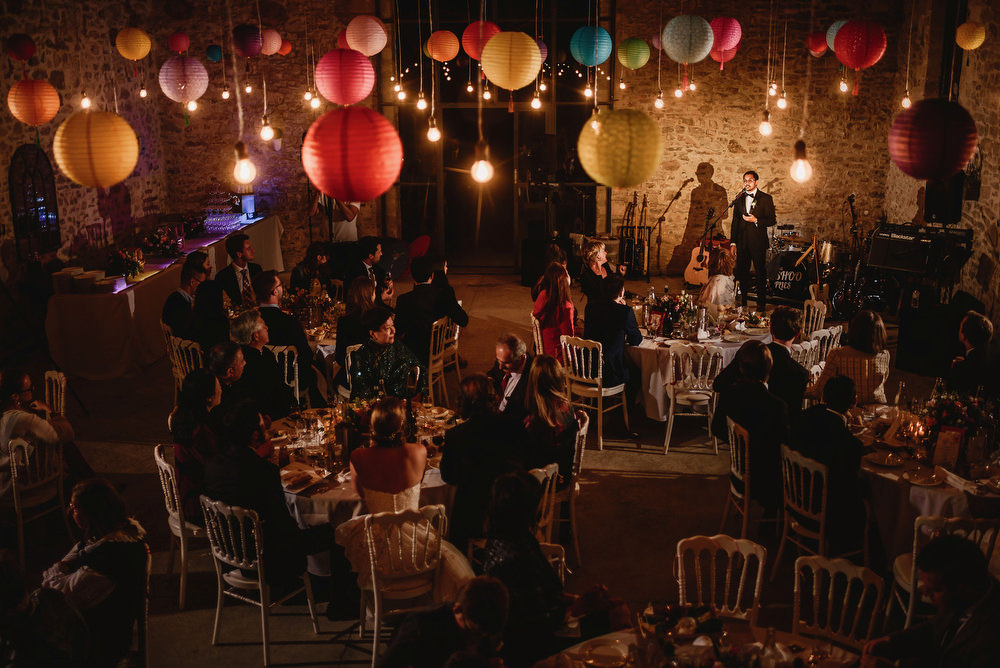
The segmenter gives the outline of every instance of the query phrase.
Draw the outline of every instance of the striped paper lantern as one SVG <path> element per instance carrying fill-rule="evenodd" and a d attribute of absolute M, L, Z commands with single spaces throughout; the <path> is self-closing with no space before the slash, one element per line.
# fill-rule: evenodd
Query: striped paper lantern
<path fill-rule="evenodd" d="M 657 123 L 642 111 L 631 109 L 620 109 L 612 111 L 603 111 L 585 122 L 578 140 L 578 153 L 581 165 L 590 177 L 603 185 L 624 188 L 637 186 L 651 178 L 659 167 L 663 152 L 663 137 Z"/>
<path fill-rule="evenodd" d="M 273 55 L 278 53 L 282 43 L 282 39 L 278 31 L 271 28 L 267 28 L 262 31 L 262 44 L 261 53 L 264 55 Z"/>
<path fill-rule="evenodd" d="M 934 98 L 919 101 L 897 115 L 892 124 L 888 138 L 888 148 L 891 159 L 900 170 L 916 179 L 945 179 L 964 169 L 974 153 L 978 140 L 976 124 L 969 112 L 956 102 Z"/>
<path fill-rule="evenodd" d="M 127 59 L 135 61 L 142 59 L 149 54 L 151 47 L 151 39 L 147 33 L 140 29 L 131 27 L 122 30 L 117 34 L 115 42 L 117 49 L 121 55 Z"/>
<path fill-rule="evenodd" d="M 974 21 L 968 21 L 960 25 L 956 30 L 956 44 L 964 50 L 968 51 L 977 49 L 984 43 L 986 36 L 986 28 L 984 25 Z"/>
<path fill-rule="evenodd" d="M 710 57 L 716 62 L 720 63 L 720 70 L 724 69 L 724 64 L 732 60 L 738 52 L 739 48 L 739 43 L 735 48 L 725 51 L 721 51 L 714 48 L 710 51 Z"/>
<path fill-rule="evenodd" d="M 596 66 L 602 64 L 610 57 L 612 50 L 612 40 L 609 33 L 603 27 L 583 26 L 576 30 L 571 38 L 570 47 L 571 55 L 581 64 L 587 66 Z"/>
<path fill-rule="evenodd" d="M 709 55 L 714 60 L 720 63 L 720 70 L 724 69 L 724 63 L 734 58 L 742 37 L 742 27 L 735 18 L 727 17 L 718 17 L 709 22 L 713 32 L 713 45 Z"/>
<path fill-rule="evenodd" d="M 808 48 L 812 56 L 819 57 L 823 55 L 828 49 L 825 32 L 821 31 L 815 31 L 808 36 L 806 42 Z"/>
<path fill-rule="evenodd" d="M 331 103 L 343 105 L 353 104 L 366 98 L 371 93 L 375 80 L 375 73 L 370 60 L 361 53 L 351 49 L 333 49 L 325 54 L 316 65 L 315 76 L 316 87 L 320 94 Z"/>
<path fill-rule="evenodd" d="M 206 57 L 209 62 L 220 62 L 223 56 L 222 46 L 217 44 L 213 44 L 206 47 Z"/>
<path fill-rule="evenodd" d="M 359 15 L 352 19 L 346 29 L 346 39 L 349 47 L 369 57 L 377 54 L 383 50 L 387 43 L 387 35 L 385 27 L 381 20 L 372 15 Z"/>
<path fill-rule="evenodd" d="M 668 22 L 662 33 L 662 42 L 666 55 L 676 62 L 686 64 L 699 62 L 708 56 L 713 47 L 714 34 L 709 22 L 700 17 L 692 15 L 680 15 Z"/>
<path fill-rule="evenodd" d="M 69 179 L 83 186 L 107 189 L 128 177 L 132 172 L 138 160 L 139 146 L 135 133 L 129 124 L 118 115 L 107 111 L 80 111 L 67 118 L 56 131 L 53 143 L 54 156 L 60 169 Z"/>
<path fill-rule="evenodd" d="M 43 80 L 23 79 L 15 83 L 8 92 L 7 101 L 12 114 L 17 120 L 31 126 L 39 126 L 52 120 L 58 112 L 61 104 L 58 92 L 49 82 Z"/>
<path fill-rule="evenodd" d="M 36 50 L 36 46 L 34 40 L 29 36 L 22 33 L 18 33 L 10 36 L 6 41 L 6 50 L 9 56 L 16 60 L 25 62 L 33 56 Z"/>
<path fill-rule="evenodd" d="M 455 34 L 448 30 L 439 30 L 432 33 L 428 40 L 428 50 L 432 59 L 441 62 L 452 60 L 458 55 L 460 48 L 460 43 L 458 38 Z"/>
<path fill-rule="evenodd" d="M 188 56 L 174 56 L 167 60 L 160 69 L 158 79 L 161 89 L 168 98 L 176 102 L 184 103 L 199 99 L 207 89 L 209 81 L 208 73 L 204 65 L 196 58 Z"/>
<path fill-rule="evenodd" d="M 642 67 L 648 62 L 650 55 L 650 50 L 648 45 L 643 39 L 636 37 L 632 37 L 626 39 L 619 43 L 617 50 L 617 59 L 624 67 L 635 70 Z"/>
<path fill-rule="evenodd" d="M 483 48 L 493 36 L 501 32 L 499 26 L 492 22 L 488 21 L 477 21 L 468 25 L 463 32 L 462 37 L 462 46 L 466 53 L 474 60 L 480 60 Z"/>
<path fill-rule="evenodd" d="M 292 43 L 286 39 L 282 39 L 282 44 L 278 50 L 278 54 L 284 56 L 290 54 L 292 50 Z"/>
<path fill-rule="evenodd" d="M 501 32 L 491 38 L 484 47 L 481 54 L 482 70 L 488 80 L 501 88 L 512 91 L 522 88 L 534 82 L 542 63 L 540 51 L 535 40 L 524 32 Z"/>
<path fill-rule="evenodd" d="M 179 54 L 187 51 L 190 46 L 190 38 L 183 32 L 178 31 L 170 35 L 168 39 L 168 47 L 173 51 Z"/>
<path fill-rule="evenodd" d="M 254 57 L 260 54 L 263 44 L 262 35 L 256 26 L 245 24 L 240 24 L 233 29 L 233 41 L 234 47 L 238 54 L 244 57 L 249 58 Z"/>
<path fill-rule="evenodd" d="M 543 41 L 541 37 L 537 37 L 536 40 L 541 56 L 543 62 L 547 60 L 548 56 L 548 48 L 544 41 Z"/>

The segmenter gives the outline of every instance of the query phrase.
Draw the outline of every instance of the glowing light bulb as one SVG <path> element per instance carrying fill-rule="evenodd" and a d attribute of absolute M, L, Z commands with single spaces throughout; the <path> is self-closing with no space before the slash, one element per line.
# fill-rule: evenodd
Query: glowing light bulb
<path fill-rule="evenodd" d="M 843 79 L 842 78 L 839 84 L 839 89 L 842 93 L 846 93 L 847 92 L 849 87 L 847 81 Z"/>
<path fill-rule="evenodd" d="M 433 117 L 431 116 L 428 130 L 426 134 L 428 141 L 433 142 L 438 142 L 441 138 L 441 134 L 440 130 L 436 127 L 436 123 Z"/>
<path fill-rule="evenodd" d="M 543 92 L 547 90 L 547 84 L 544 82 L 540 82 L 539 86 L 539 90 Z"/>
<path fill-rule="evenodd" d="M 659 91 L 656 98 L 654 102 L 654 106 L 658 109 L 662 109 L 664 106 L 663 94 L 662 91 Z"/>
<path fill-rule="evenodd" d="M 788 105 L 788 102 L 783 92 L 782 94 L 778 99 L 776 104 L 779 109 L 786 109 Z"/>
<path fill-rule="evenodd" d="M 188 102 L 186 106 L 187 110 L 192 112 L 196 110 L 197 110 L 198 106 L 197 102 L 193 100 L 192 100 Z"/>
<path fill-rule="evenodd" d="M 483 95 L 483 99 L 485 100 L 489 100 L 492 98 L 492 94 L 488 88 L 484 90 Z"/>
<path fill-rule="evenodd" d="M 491 180 L 494 175 L 494 168 L 488 160 L 478 160 L 472 164 L 470 172 L 473 180 L 479 183 L 485 183 Z"/>
<path fill-rule="evenodd" d="M 599 117 L 598 112 L 596 108 L 592 114 L 590 122 L 590 126 L 595 132 L 599 133 L 601 128 L 601 123 Z"/>
<path fill-rule="evenodd" d="M 530 104 L 533 109 L 539 109 L 543 106 L 540 98 L 536 91 L 536 93 L 532 99 Z"/>
<path fill-rule="evenodd" d="M 245 93 L 249 94 L 252 93 L 253 89 L 252 85 L 248 83 L 245 87 Z"/>
<path fill-rule="evenodd" d="M 907 92 L 904 96 L 901 101 L 901 105 L 904 109 L 908 109 L 911 107 L 912 103 L 907 90 Z"/>
<path fill-rule="evenodd" d="M 308 101 L 312 99 L 313 96 L 311 90 L 307 90 L 304 94 L 303 96 L 304 100 Z"/>
<path fill-rule="evenodd" d="M 310 100 L 310 107 L 313 109 L 317 109 L 319 108 L 321 103 L 319 97 L 315 96 Z"/>
<path fill-rule="evenodd" d="M 249 184 L 256 178 L 256 168 L 249 158 L 246 146 L 241 140 L 235 144 L 236 162 L 233 174 L 236 181 L 241 184 Z"/>
<path fill-rule="evenodd" d="M 260 138 L 265 141 L 269 141 L 273 139 L 275 135 L 274 128 L 270 125 L 268 117 L 264 116 L 262 119 L 262 126 L 260 132 Z"/>
<path fill-rule="evenodd" d="M 403 90 L 399 90 L 397 93 L 397 98 L 401 101 L 405 100 L 406 98 L 406 92 Z"/>
<path fill-rule="evenodd" d="M 626 88 L 626 84 L 622 78 L 619 82 L 619 86 L 618 84 L 620 90 L 625 90 Z"/>
<path fill-rule="evenodd" d="M 588 98 L 592 98 L 593 96 L 593 90 L 590 85 L 589 82 L 584 91 L 584 96 Z"/>
<path fill-rule="evenodd" d="M 696 91 L 697 90 L 695 82 L 691 80 L 688 86 L 688 90 L 692 92 Z"/>
<path fill-rule="evenodd" d="M 806 148 L 804 140 L 798 140 L 795 145 L 795 159 L 790 168 L 790 176 L 796 183 L 804 183 L 811 179 L 813 171 L 812 167 L 806 157 Z"/>
<path fill-rule="evenodd" d="M 231 94 L 228 88 L 229 87 L 224 87 L 224 88 L 221 94 L 222 99 L 227 100 L 229 99 Z"/>
<path fill-rule="evenodd" d="M 683 92 L 682 88 L 678 87 L 674 92 L 674 96 L 677 98 L 681 98 L 683 96 Z"/>
<path fill-rule="evenodd" d="M 772 125 L 769 121 L 769 112 L 765 110 L 763 114 L 763 119 L 759 126 L 759 131 L 761 135 L 766 137 L 771 135 L 773 131 Z"/>
<path fill-rule="evenodd" d="M 81 108 L 85 109 L 89 109 L 92 103 L 85 90 L 82 95 L 81 102 Z"/>
<path fill-rule="evenodd" d="M 148 96 L 148 92 L 144 85 L 140 90 L 138 95 L 142 98 L 146 98 Z"/>
<path fill-rule="evenodd" d="M 420 110 L 424 110 L 427 108 L 428 104 L 422 92 L 418 94 L 418 99 L 416 103 L 416 108 Z"/>
<path fill-rule="evenodd" d="M 400 92 L 401 88 L 401 85 L 397 83 L 398 84 L 395 84 L 393 88 L 394 92 Z"/>
<path fill-rule="evenodd" d="M 471 81 L 467 83 L 466 90 L 469 94 L 474 92 L 474 88 L 471 82 Z"/>
<path fill-rule="evenodd" d="M 395 76 L 393 75 L 391 76 L 390 77 L 390 81 L 395 81 Z"/>

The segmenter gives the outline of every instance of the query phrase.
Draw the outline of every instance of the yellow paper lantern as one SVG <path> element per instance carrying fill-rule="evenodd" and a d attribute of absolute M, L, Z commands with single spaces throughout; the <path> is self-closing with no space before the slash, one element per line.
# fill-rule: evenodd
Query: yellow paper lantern
<path fill-rule="evenodd" d="M 973 50 L 978 48 L 984 43 L 986 36 L 986 29 L 984 25 L 974 21 L 967 21 L 958 27 L 956 31 L 956 42 L 959 47 L 967 51 Z"/>
<path fill-rule="evenodd" d="M 593 116 L 585 123 L 578 140 L 578 153 L 581 164 L 589 176 L 599 183 L 607 186 L 625 188 L 637 186 L 649 179 L 659 167 L 663 151 L 663 139 L 657 124 L 644 112 L 632 109 L 623 109 L 612 111 L 603 111 Z"/>
<path fill-rule="evenodd" d="M 39 126 L 52 120 L 58 112 L 60 107 L 60 101 L 58 93 L 54 87 L 46 81 L 42 80 L 25 79 L 16 82 L 11 88 L 8 94 L 7 101 L 12 114 L 19 121 L 31 126 Z"/>
<path fill-rule="evenodd" d="M 513 91 L 533 83 L 541 67 L 542 61 L 538 45 L 533 38 L 522 32 L 500 32 L 491 38 L 483 48 L 481 56 L 482 69 L 488 80 L 501 88 Z"/>
<path fill-rule="evenodd" d="M 151 39 L 147 33 L 140 29 L 131 27 L 120 30 L 115 39 L 117 49 L 122 56 L 128 59 L 135 61 L 142 59 L 149 54 L 151 47 Z"/>
<path fill-rule="evenodd" d="M 137 137 L 129 124 L 115 113 L 104 111 L 81 111 L 72 115 L 62 123 L 55 134 L 53 150 L 56 161 L 61 171 L 74 182 L 87 187 L 107 188 L 127 178 L 133 170 L 138 160 L 139 148 Z"/>

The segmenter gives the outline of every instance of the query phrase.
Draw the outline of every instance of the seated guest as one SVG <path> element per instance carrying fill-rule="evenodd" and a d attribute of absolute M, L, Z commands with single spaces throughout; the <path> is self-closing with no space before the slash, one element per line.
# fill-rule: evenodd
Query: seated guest
<path fill-rule="evenodd" d="M 218 379 L 221 387 L 221 403 L 223 413 L 227 412 L 243 400 L 249 398 L 248 388 L 242 380 L 243 373 L 245 369 L 245 359 L 239 344 L 231 342 L 217 344 L 209 350 L 206 361 L 208 370 Z"/>
<path fill-rule="evenodd" d="M 285 374 L 272 352 L 264 347 L 269 344 L 269 330 L 258 309 L 251 309 L 240 314 L 233 322 L 230 329 L 232 340 L 239 345 L 245 361 L 245 365 L 241 380 L 249 397 L 255 399 L 260 405 L 263 412 L 273 420 L 279 419 L 288 415 L 295 400 L 293 390 L 285 382 Z"/>
<path fill-rule="evenodd" d="M 738 366 L 740 379 L 720 391 L 713 419 L 713 432 L 721 440 L 728 442 L 727 416 L 749 432 L 750 472 L 752 480 L 751 495 L 764 509 L 766 518 L 774 518 L 781 500 L 780 451 L 781 445 L 788 442 L 789 423 L 787 405 L 768 390 L 767 383 L 772 366 L 772 356 L 768 347 L 760 341 L 751 340 L 744 343 L 737 353 L 735 362 Z"/>
<path fill-rule="evenodd" d="M 330 279 L 328 261 L 324 244 L 320 242 L 312 242 L 307 249 L 305 259 L 293 268 L 290 279 L 290 289 L 295 292 L 302 293 L 311 293 L 315 290 L 314 282 L 318 283 L 318 291 L 330 292 Z"/>
<path fill-rule="evenodd" d="M 963 537 L 953 534 L 934 537 L 915 558 L 920 583 L 914 583 L 913 595 L 923 595 L 930 598 L 937 607 L 937 614 L 929 620 L 893 634 L 872 640 L 865 646 L 861 662 L 862 668 L 875 668 L 899 665 L 941 668 L 986 668 L 996 666 L 1000 650 L 1000 583 L 989 572 L 987 561 L 979 545 Z M 910 660 L 898 664 L 896 660 Z"/>
<path fill-rule="evenodd" d="M 525 448 L 526 465 L 532 468 L 545 466 L 551 463 L 557 463 L 559 467 L 560 485 L 566 485 L 572 478 L 578 422 L 566 393 L 566 372 L 556 359 L 547 355 L 539 355 L 534 358 L 528 379 L 526 430 L 528 436 Z"/>
<path fill-rule="evenodd" d="M 253 289 L 258 299 L 260 315 L 268 327 L 269 337 L 269 345 L 278 346 L 292 346 L 296 347 L 300 387 L 308 389 L 310 401 L 315 408 L 326 404 L 316 386 L 316 375 L 313 370 L 312 361 L 313 354 L 308 342 L 308 338 L 302 325 L 297 319 L 281 310 L 280 305 L 284 292 L 283 285 L 276 272 L 272 270 L 259 274 L 254 280 Z"/>
<path fill-rule="evenodd" d="M 571 298 L 569 286 L 569 276 L 564 266 L 552 262 L 547 268 L 544 275 L 543 287 L 534 303 L 533 314 L 539 322 L 544 353 L 554 357 L 558 360 L 562 361 L 562 350 L 560 340 L 561 335 L 575 336 L 575 308 Z"/>
<path fill-rule="evenodd" d="M 363 324 L 370 337 L 352 356 L 351 383 L 352 391 L 351 398 L 369 399 L 384 395 L 401 398 L 410 398 L 407 384 L 413 370 L 417 368 L 419 377 L 412 392 L 418 396 L 426 385 L 426 369 L 406 346 L 395 339 L 395 327 L 392 312 L 382 307 L 376 307 L 363 314 Z"/>
<path fill-rule="evenodd" d="M 218 415 L 214 420 L 211 411 L 221 403 L 222 389 L 218 380 L 208 369 L 195 369 L 186 376 L 183 382 L 177 405 L 169 416 L 168 421 L 174 444 L 174 456 L 178 488 L 183 513 L 186 520 L 202 526 L 204 520 L 199 501 L 199 495 L 204 493 L 204 466 L 206 461 L 216 453 L 217 448 L 215 431 L 218 427 Z"/>
<path fill-rule="evenodd" d="M 828 353 L 821 376 L 807 389 L 806 396 L 815 399 L 821 398 L 823 387 L 828 380 L 837 375 L 846 375 L 853 380 L 857 389 L 857 401 L 859 405 L 878 403 L 886 403 L 884 384 L 889 372 L 889 355 L 886 346 L 886 332 L 881 316 L 870 310 L 862 310 L 852 319 L 847 332 L 848 345 L 833 349 Z"/>
<path fill-rule="evenodd" d="M 191 335 L 193 340 L 200 344 L 202 351 L 209 351 L 215 344 L 229 341 L 229 332 L 230 322 L 224 305 L 222 285 L 217 281 L 205 280 L 198 287 L 192 314 Z"/>
<path fill-rule="evenodd" d="M 699 305 L 707 308 L 713 316 L 717 314 L 720 306 L 729 307 L 734 306 L 735 284 L 734 274 L 735 264 L 735 258 L 732 252 L 725 247 L 711 250 L 711 256 L 708 267 L 708 281 L 701 290 L 697 300 Z"/>
<path fill-rule="evenodd" d="M 206 277 L 204 270 L 199 266 L 190 266 L 186 264 L 181 269 L 180 287 L 170 294 L 164 304 L 160 320 L 170 328 L 173 336 L 183 339 L 193 340 L 192 327 L 192 318 L 194 295 L 199 285 Z"/>
<path fill-rule="evenodd" d="M 600 286 L 602 281 L 612 274 L 617 273 L 624 276 L 628 268 L 623 264 L 618 266 L 618 271 L 613 270 L 607 259 L 606 246 L 602 241 L 592 240 L 583 245 L 583 264 L 579 283 L 581 292 L 590 300 L 599 298 L 601 290 Z"/>
<path fill-rule="evenodd" d="M 560 264 L 567 269 L 567 259 L 566 252 L 557 244 L 553 242 L 548 244 L 545 251 L 545 266 L 554 263 Z M 536 281 L 531 290 L 531 297 L 533 301 L 537 299 L 540 292 L 543 288 L 544 276 L 544 272 Z"/>
<path fill-rule="evenodd" d="M 382 244 L 378 237 L 367 236 L 358 240 L 356 259 L 349 263 L 345 271 L 345 283 L 349 284 L 355 277 L 364 276 L 376 285 L 385 284 L 386 270 L 379 264 L 382 257 Z"/>
<path fill-rule="evenodd" d="M 948 389 L 952 392 L 973 396 L 977 394 L 981 387 L 988 397 L 996 396 L 998 366 L 991 342 L 993 335 L 993 323 L 982 314 L 969 310 L 962 319 L 959 330 L 959 340 L 965 350 L 964 356 L 954 358 L 948 378 Z"/>
<path fill-rule="evenodd" d="M 237 308 L 250 308 L 256 304 L 252 286 L 253 279 L 263 271 L 260 265 L 252 262 L 255 257 L 255 252 L 248 234 L 237 232 L 228 236 L 225 241 L 226 250 L 231 260 L 231 264 L 217 272 L 216 279 L 222 286 L 228 296 L 232 305 Z"/>
<path fill-rule="evenodd" d="M 208 253 L 204 251 L 193 251 L 185 257 L 184 266 L 189 266 L 202 269 L 205 275 L 206 280 L 212 278 L 212 264 Z"/>
<path fill-rule="evenodd" d="M 513 333 L 506 333 L 496 340 L 496 363 L 486 374 L 493 384 L 494 392 L 499 399 L 498 409 L 500 413 L 521 424 L 526 414 L 526 397 L 529 390 L 528 376 L 530 372 L 533 356 L 528 353 L 526 343 Z"/>
<path fill-rule="evenodd" d="M 495 578 L 480 576 L 471 580 L 463 587 L 454 603 L 444 603 L 412 613 L 401 622 L 388 647 L 375 663 L 378 668 L 438 668 L 445 665 L 449 658 L 458 651 L 470 650 L 487 657 L 495 656 L 501 644 L 500 640 L 508 618 L 509 597 L 505 586 Z"/>
<path fill-rule="evenodd" d="M 855 403 L 856 393 L 853 381 L 845 376 L 836 376 L 828 381 L 824 387 L 823 402 L 803 411 L 793 435 L 792 444 L 802 454 L 827 466 L 828 508 L 836 509 L 837 521 L 827 523 L 827 531 L 831 554 L 841 554 L 861 547 L 863 543 L 865 513 L 861 480 L 859 476 L 864 445 L 848 430 L 847 413 Z"/>
<path fill-rule="evenodd" d="M 431 283 L 434 275 L 432 261 L 426 257 L 417 257 L 411 263 L 411 272 L 414 282 L 413 290 L 398 297 L 396 307 L 396 320 L 399 337 L 423 364 L 427 365 L 431 343 L 431 332 L 433 323 L 442 317 L 448 317 L 460 327 L 468 326 L 469 316 L 455 299 L 453 291 L 445 291 L 437 288 Z"/>
<path fill-rule="evenodd" d="M 346 361 L 347 349 L 354 345 L 360 345 L 370 338 L 362 323 L 363 314 L 375 306 L 375 287 L 366 277 L 356 277 L 348 287 L 346 295 L 346 313 L 337 320 L 337 343 L 335 353 L 335 361 L 341 366 L 334 383 L 338 385 L 346 385 Z"/>
<path fill-rule="evenodd" d="M 500 475 L 509 471 L 523 468 L 523 454 L 520 450 L 520 425 L 501 416 L 497 410 L 496 396 L 492 383 L 485 375 L 479 374 L 463 378 L 459 387 L 459 418 L 465 421 L 446 432 L 440 470 L 443 481 L 456 487 L 449 530 L 450 540 L 461 550 L 465 550 L 468 538 L 479 538 L 483 536 L 483 527 L 493 482 Z"/>
<path fill-rule="evenodd" d="M 587 338 L 601 343 L 603 360 L 603 384 L 605 388 L 620 385 L 628 381 L 629 373 L 625 363 L 624 354 L 626 345 L 635 346 L 642 342 L 642 336 L 639 330 L 633 309 L 625 304 L 625 288 L 624 279 L 617 275 L 611 275 L 601 283 L 602 296 L 588 300 L 585 310 L 585 321 L 587 325 Z"/>
<path fill-rule="evenodd" d="M 92 661 L 87 665 L 102 666 L 115 666 L 128 654 L 132 641 L 132 634 L 146 589 L 146 562 L 149 551 L 144 539 L 146 531 L 134 520 L 129 517 L 125 501 L 107 480 L 96 478 L 77 483 L 73 489 L 69 510 L 83 537 L 62 559 L 43 573 L 42 586 L 62 593 L 70 604 L 80 612 L 90 631 Z"/>

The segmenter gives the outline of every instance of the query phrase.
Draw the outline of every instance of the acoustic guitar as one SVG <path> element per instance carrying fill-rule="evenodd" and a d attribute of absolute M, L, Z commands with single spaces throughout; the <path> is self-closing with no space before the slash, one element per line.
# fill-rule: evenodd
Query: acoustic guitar
<path fill-rule="evenodd" d="M 684 279 L 687 284 L 698 286 L 704 286 L 709 280 L 708 265 L 712 248 L 729 247 L 731 242 L 727 239 L 721 240 L 708 240 L 711 233 L 722 216 L 713 221 L 714 208 L 710 208 L 707 214 L 705 230 L 697 243 L 691 252 L 691 258 L 684 272 Z"/>

